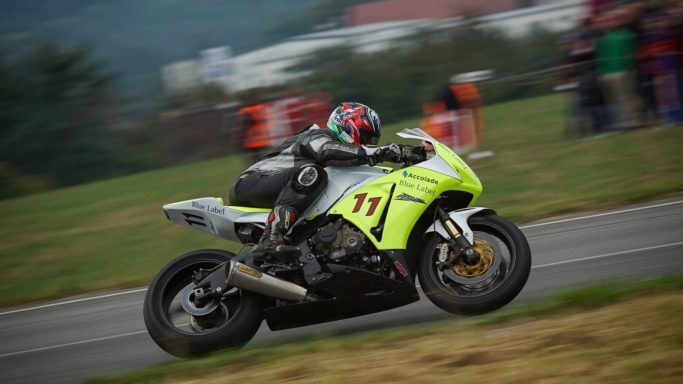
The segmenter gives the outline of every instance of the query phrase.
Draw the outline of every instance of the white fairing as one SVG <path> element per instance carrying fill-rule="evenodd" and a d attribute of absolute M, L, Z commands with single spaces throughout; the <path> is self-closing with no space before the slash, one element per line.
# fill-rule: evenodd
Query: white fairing
<path fill-rule="evenodd" d="M 468 224 L 468 220 L 471 216 L 483 211 L 494 212 L 487 208 L 477 207 L 472 208 L 467 208 L 455 211 L 449 212 L 450 217 L 463 232 L 462 234 L 472 245 L 474 241 L 473 233 Z M 430 225 L 425 233 L 437 232 L 441 236 L 446 239 L 451 237 L 438 219 L 432 225 Z"/>
<path fill-rule="evenodd" d="M 235 228 L 235 223 L 259 223 L 262 225 L 267 221 L 268 212 L 244 212 L 224 205 L 221 199 L 210 197 L 206 197 L 164 205 L 163 209 L 166 213 L 170 221 L 182 226 L 193 228 L 219 237 L 234 241 L 239 241 Z"/>
<path fill-rule="evenodd" d="M 462 179 L 458 172 L 446 163 L 440 156 L 435 156 L 430 159 L 421 163 L 415 165 L 415 167 L 423 168 L 443 174 L 456 179 L 462 182 Z"/>
<path fill-rule="evenodd" d="M 236 223 L 251 223 L 263 227 L 267 219 L 269 212 L 245 212 L 236 207 L 225 206 L 220 198 L 206 197 L 164 205 L 163 209 L 166 213 L 170 221 L 182 226 L 191 228 L 232 241 L 240 241 L 236 232 Z M 325 212 L 340 199 L 368 182 L 384 175 L 385 171 L 379 168 L 363 166 L 356 167 L 327 167 L 328 184 L 325 190 L 319 197 L 301 216 L 299 221 L 314 217 Z"/>
<path fill-rule="evenodd" d="M 433 144 L 437 141 L 421 129 L 419 128 L 414 128 L 410 129 L 404 129 L 396 134 L 403 138 L 411 138 L 426 141 Z"/>
<path fill-rule="evenodd" d="M 430 159 L 414 166 L 438 172 L 461 181 L 463 180 L 460 175 L 439 156 L 435 156 Z M 421 140 L 432 144 L 437 143 L 435 139 L 419 128 L 413 128 L 411 129 L 405 129 L 397 133 L 398 136 L 405 138 L 409 138 Z"/>

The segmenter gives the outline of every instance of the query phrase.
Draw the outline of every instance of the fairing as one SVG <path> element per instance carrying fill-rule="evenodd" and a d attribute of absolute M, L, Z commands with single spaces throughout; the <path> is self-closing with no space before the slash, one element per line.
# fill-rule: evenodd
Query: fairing
<path fill-rule="evenodd" d="M 449 212 L 449 216 L 461 230 L 464 237 L 472 244 L 474 244 L 474 237 L 473 232 L 469 226 L 468 221 L 471 216 L 482 213 L 491 213 L 495 214 L 495 211 L 487 208 L 478 207 L 474 208 L 467 208 Z M 425 233 L 437 232 L 441 237 L 447 239 L 451 237 L 438 219 L 433 224 L 429 226 Z"/>
<path fill-rule="evenodd" d="M 339 214 L 362 230 L 379 250 L 405 249 L 413 226 L 433 201 L 445 192 L 455 190 L 466 192 L 471 195 L 470 206 L 476 202 L 482 191 L 481 183 L 475 174 L 459 156 L 420 129 L 416 128 L 402 131 L 398 136 L 420 140 L 433 144 L 436 154 L 430 159 L 410 167 L 398 170 L 373 180 L 356 189 L 342 198 L 337 204 L 330 209 L 329 214 Z"/>
<path fill-rule="evenodd" d="M 239 241 L 236 232 L 235 223 L 257 223 L 264 224 L 271 209 L 260 208 L 229 206 L 225 206 L 222 198 L 206 197 L 164 205 L 163 208 L 169 220 L 179 225 L 192 228 L 213 235 L 233 241 Z"/>
<path fill-rule="evenodd" d="M 300 220 L 309 220 L 321 214 L 340 215 L 360 229 L 379 250 L 406 249 L 408 239 L 415 223 L 434 200 L 448 191 L 462 191 L 471 196 L 469 206 L 475 203 L 482 191 L 481 183 L 475 174 L 459 156 L 419 128 L 402 130 L 398 136 L 424 141 L 433 144 L 435 153 L 430 159 L 406 168 L 391 171 L 384 168 L 364 166 L 352 167 L 327 167 L 328 186 L 318 199 L 302 214 Z M 224 206 L 222 199 L 208 197 L 165 205 L 163 208 L 170 220 L 180 225 L 192 228 L 233 241 L 239 241 L 236 231 L 236 223 L 252 223 L 263 226 L 271 209 Z"/>

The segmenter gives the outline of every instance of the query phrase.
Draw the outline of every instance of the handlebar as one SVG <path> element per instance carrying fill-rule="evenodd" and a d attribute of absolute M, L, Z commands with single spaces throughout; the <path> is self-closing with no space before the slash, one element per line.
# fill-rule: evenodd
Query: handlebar
<path fill-rule="evenodd" d="M 425 148 L 421 146 L 400 145 L 401 151 L 401 162 L 407 166 L 415 164 L 427 160 L 427 154 Z"/>

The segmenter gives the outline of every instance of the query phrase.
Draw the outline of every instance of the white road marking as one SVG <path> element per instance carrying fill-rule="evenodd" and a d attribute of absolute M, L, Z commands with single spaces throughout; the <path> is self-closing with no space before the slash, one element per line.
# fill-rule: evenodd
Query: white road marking
<path fill-rule="evenodd" d="M 28 353 L 37 352 L 54 349 L 78 345 L 95 342 L 109 340 L 117 338 L 142 334 L 146 334 L 148 332 L 145 330 L 143 331 L 139 331 L 110 336 L 90 339 L 79 341 L 67 343 L 44 347 L 9 353 L 3 354 L 0 355 L 0 358 L 5 357 L 14 356 Z"/>
<path fill-rule="evenodd" d="M 9 353 L 4 354 L 0 354 L 0 358 L 54 349 L 78 345 L 95 342 L 110 340 L 112 339 L 148 333 L 145 330 L 104 337 L 90 339 L 44 347 Z M 621 255 L 629 253 L 644 251 L 674 246 L 683 245 L 683 241 L 674 243 L 660 245 L 611 253 L 587 257 L 551 263 L 534 266 L 530 269 L 538 269 L 558 265 L 591 260 L 608 257 Z M 188 324 L 183 324 L 179 326 L 187 325 Z"/>
<path fill-rule="evenodd" d="M 683 199 L 682 201 L 677 201 L 647 206 L 627 209 L 596 214 L 565 219 L 522 226 L 519 228 L 525 229 L 548 225 L 556 224 L 580 220 L 600 217 L 643 210 L 647 209 L 656 208 L 673 205 L 679 204 L 683 203 Z"/>
<path fill-rule="evenodd" d="M 556 262 L 534 266 L 530 269 L 539 269 L 541 268 L 578 262 L 591 260 L 613 256 L 636 252 L 652 250 L 662 248 L 675 246 L 679 245 L 683 245 L 683 242 L 678 242 L 674 243 L 666 244 L 623 251 L 605 254 L 574 259 Z"/>
<path fill-rule="evenodd" d="M 87 301 L 100 299 L 113 297 L 135 293 L 141 292 L 145 292 L 148 288 L 141 288 L 132 290 L 114 293 L 105 295 L 95 296 L 53 303 L 31 307 L 23 308 L 4 312 L 0 312 L 0 316 L 10 314 L 40 309 L 69 304 Z"/>
<path fill-rule="evenodd" d="M 683 200 L 677 201 L 627 209 L 596 214 L 572 218 L 522 226 L 519 228 L 525 229 L 542 226 L 562 223 L 605 216 L 642 210 L 661 207 L 678 204 L 682 204 Z M 148 288 L 141 288 L 105 295 L 95 296 L 72 300 L 30 307 L 2 312 L 0 312 L 0 316 L 39 309 L 87 301 L 101 299 L 123 295 L 145 292 Z M 551 264 L 547 265 L 531 267 L 534 268 L 540 268 L 555 264 Z M 566 263 L 572 261 L 567 261 L 559 263 Z"/>

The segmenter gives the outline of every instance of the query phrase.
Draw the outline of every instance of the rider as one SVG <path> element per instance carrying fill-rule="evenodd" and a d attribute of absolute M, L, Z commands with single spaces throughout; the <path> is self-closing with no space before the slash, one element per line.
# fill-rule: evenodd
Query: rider
<path fill-rule="evenodd" d="M 394 143 L 381 147 L 376 147 L 380 137 L 381 123 L 376 112 L 363 104 L 354 102 L 344 102 L 334 109 L 328 120 L 326 129 L 313 124 L 289 138 L 242 173 L 232 185 L 229 196 L 231 204 L 259 207 L 274 207 L 268 217 L 264 232 L 253 252 L 275 255 L 299 252 L 297 247 L 286 244 L 285 235 L 300 214 L 313 203 L 324 189 L 327 183 L 327 175 L 323 166 L 345 166 L 372 165 L 385 161 L 399 162 L 401 158 L 401 148 Z"/>

